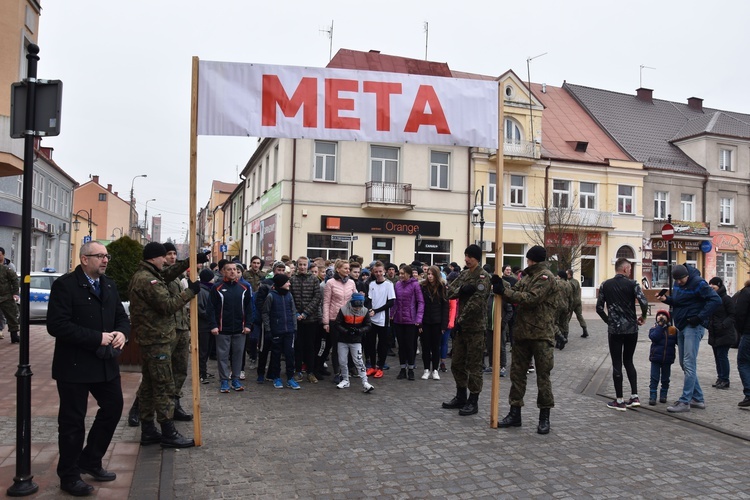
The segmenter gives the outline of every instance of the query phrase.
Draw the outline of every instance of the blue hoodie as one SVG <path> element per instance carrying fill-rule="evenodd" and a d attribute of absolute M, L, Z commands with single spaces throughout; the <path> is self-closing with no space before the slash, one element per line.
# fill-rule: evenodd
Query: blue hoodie
<path fill-rule="evenodd" d="M 676 327 L 681 331 L 688 325 L 688 318 L 699 316 L 701 326 L 706 327 L 715 310 L 722 304 L 721 298 L 701 277 L 697 268 L 690 266 L 686 266 L 688 270 L 688 279 L 684 286 L 680 286 L 675 282 L 670 296 L 664 302 L 673 307 L 672 318 Z"/>

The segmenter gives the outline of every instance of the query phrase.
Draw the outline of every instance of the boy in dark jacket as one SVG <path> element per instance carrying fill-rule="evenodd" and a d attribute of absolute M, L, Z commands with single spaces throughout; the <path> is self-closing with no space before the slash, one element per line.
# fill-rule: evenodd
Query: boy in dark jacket
<path fill-rule="evenodd" d="M 338 334 L 338 354 L 341 371 L 341 380 L 337 387 L 341 389 L 350 387 L 347 358 L 350 353 L 363 385 L 363 392 L 368 393 L 375 389 L 368 381 L 362 353 L 362 338 L 371 329 L 371 321 L 368 309 L 364 306 L 365 296 L 358 292 L 351 295 L 351 299 L 338 312 L 334 327 Z"/>
<path fill-rule="evenodd" d="M 656 314 L 656 322 L 649 332 L 649 338 L 652 342 L 649 359 L 651 363 L 650 390 L 649 405 L 653 406 L 656 405 L 657 390 L 660 378 L 661 380 L 660 402 L 666 404 L 671 374 L 671 366 L 675 360 L 677 337 L 675 328 L 669 325 L 670 321 L 669 311 L 663 310 L 659 310 Z"/>
<path fill-rule="evenodd" d="M 300 389 L 299 384 L 294 380 L 295 368 L 294 343 L 297 326 L 297 314 L 293 297 L 289 292 L 290 286 L 289 277 L 285 274 L 275 274 L 273 278 L 273 286 L 264 302 L 262 317 L 264 332 L 270 333 L 270 348 L 271 356 L 269 373 L 274 382 L 274 387 L 280 389 L 284 388 L 280 375 L 281 352 L 284 352 L 287 379 L 287 387 L 296 390 Z"/>
<path fill-rule="evenodd" d="M 211 336 L 211 327 L 210 316 L 213 312 L 210 296 L 210 291 L 213 287 L 214 273 L 209 269 L 203 269 L 199 275 L 201 286 L 199 294 L 197 298 L 198 314 L 199 359 L 199 364 L 200 382 L 203 384 L 209 384 L 209 378 L 214 376 L 207 373 L 207 362 L 209 355 L 209 343 Z"/>
<path fill-rule="evenodd" d="M 737 340 L 737 333 L 735 329 L 735 303 L 728 294 L 721 278 L 715 277 L 709 281 L 709 286 L 721 297 L 722 305 L 716 309 L 709 320 L 708 329 L 708 344 L 712 346 L 717 372 L 717 381 L 711 386 L 718 389 L 729 389 L 730 385 L 729 376 L 730 372 L 729 351 L 730 347 L 734 345 Z"/>

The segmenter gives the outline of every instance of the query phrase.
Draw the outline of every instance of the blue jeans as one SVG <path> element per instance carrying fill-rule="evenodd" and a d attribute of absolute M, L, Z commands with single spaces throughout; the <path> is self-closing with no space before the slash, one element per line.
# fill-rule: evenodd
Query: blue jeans
<path fill-rule="evenodd" d="M 712 346 L 715 360 L 717 375 L 718 379 L 725 382 L 729 382 L 730 367 L 728 355 L 730 346 L 724 346 L 720 347 Z"/>
<path fill-rule="evenodd" d="M 650 388 L 650 399 L 656 399 L 659 382 L 661 379 L 661 387 L 660 396 L 666 399 L 670 383 L 671 371 L 671 364 L 664 364 L 655 362 L 651 362 L 650 381 L 649 390 Z"/>
<path fill-rule="evenodd" d="M 682 395 L 678 401 L 688 404 L 693 400 L 700 402 L 704 402 L 704 396 L 698 380 L 697 369 L 697 356 L 699 349 L 701 340 L 704 334 L 705 330 L 702 326 L 687 326 L 678 332 L 678 345 L 680 365 L 684 373 L 684 383 Z"/>
<path fill-rule="evenodd" d="M 746 397 L 750 397 L 750 335 L 745 334 L 741 336 L 737 356 L 737 364 L 738 370 L 743 387 L 743 392 Z"/>

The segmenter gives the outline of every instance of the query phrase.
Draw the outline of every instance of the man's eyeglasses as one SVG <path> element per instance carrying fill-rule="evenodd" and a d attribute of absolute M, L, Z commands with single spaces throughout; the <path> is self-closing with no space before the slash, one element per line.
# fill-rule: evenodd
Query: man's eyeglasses
<path fill-rule="evenodd" d="M 95 257 L 101 260 L 106 258 L 107 260 L 111 260 L 112 257 L 111 254 L 85 254 L 86 257 Z"/>

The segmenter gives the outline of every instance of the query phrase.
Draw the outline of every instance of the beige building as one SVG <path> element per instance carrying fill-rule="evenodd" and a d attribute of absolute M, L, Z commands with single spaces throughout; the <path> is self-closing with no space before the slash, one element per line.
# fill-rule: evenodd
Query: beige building
<path fill-rule="evenodd" d="M 210 250 L 212 255 L 210 257 L 212 262 L 216 262 L 225 256 L 221 251 L 222 246 L 229 235 L 225 234 L 225 229 L 223 205 L 238 185 L 215 180 L 212 183 L 210 198 L 206 206 L 200 210 L 197 219 L 197 228 L 199 240 L 199 247 L 204 250 Z"/>

